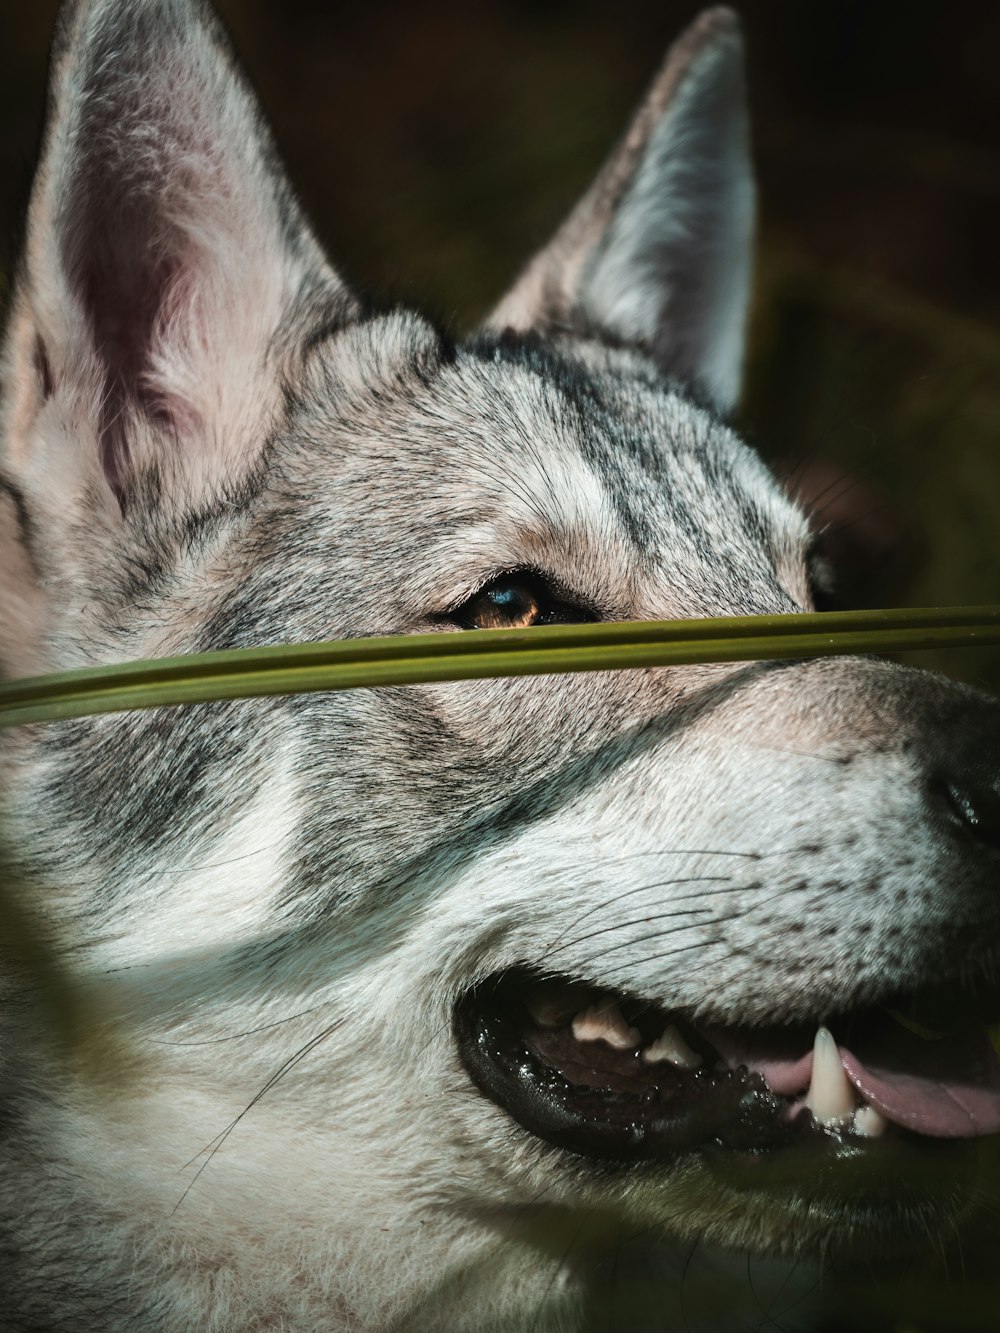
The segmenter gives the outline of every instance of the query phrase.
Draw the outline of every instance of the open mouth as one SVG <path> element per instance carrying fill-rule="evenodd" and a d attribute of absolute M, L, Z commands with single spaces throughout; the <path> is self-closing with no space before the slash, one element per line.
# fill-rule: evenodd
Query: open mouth
<path fill-rule="evenodd" d="M 571 978 L 543 979 L 526 969 L 511 969 L 466 993 L 455 1010 L 460 1054 L 475 1085 L 532 1134 L 561 1148 L 608 1161 L 664 1159 L 686 1152 L 718 1148 L 754 1154 L 799 1144 L 834 1139 L 862 1150 L 888 1138 L 966 1140 L 1000 1132 L 1000 1062 L 988 1027 L 1000 1014 L 1000 996 L 945 985 L 930 988 L 852 1013 L 828 1015 L 809 1025 L 746 1027 L 701 1023 L 685 1011 L 668 1011 L 639 997 L 610 993 Z"/>

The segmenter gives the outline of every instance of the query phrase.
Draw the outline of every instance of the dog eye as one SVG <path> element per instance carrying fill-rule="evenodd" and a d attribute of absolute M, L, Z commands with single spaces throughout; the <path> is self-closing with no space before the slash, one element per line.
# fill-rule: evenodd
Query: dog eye
<path fill-rule="evenodd" d="M 466 602 L 449 613 L 448 619 L 463 629 L 513 629 L 533 626 L 592 621 L 597 618 L 591 610 L 568 602 L 543 576 L 516 572 L 498 576 L 482 587 Z"/>

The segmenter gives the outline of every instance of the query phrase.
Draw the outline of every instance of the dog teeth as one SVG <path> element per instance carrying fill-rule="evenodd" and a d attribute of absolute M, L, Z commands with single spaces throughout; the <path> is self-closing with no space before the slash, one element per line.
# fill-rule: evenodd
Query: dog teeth
<path fill-rule="evenodd" d="M 638 1030 L 629 1026 L 620 1012 L 615 996 L 600 996 L 593 1005 L 575 1015 L 572 1024 L 572 1032 L 575 1039 L 580 1042 L 601 1040 L 616 1049 L 623 1050 L 638 1047 L 641 1042 L 641 1035 Z"/>
<path fill-rule="evenodd" d="M 702 1057 L 688 1045 L 675 1025 L 668 1025 L 660 1036 L 642 1051 L 642 1058 L 644 1062 L 652 1064 L 668 1062 L 686 1069 L 697 1069 L 702 1063 Z"/>
<path fill-rule="evenodd" d="M 831 1033 L 825 1027 L 819 1027 L 814 1042 L 812 1071 L 809 1089 L 804 1102 L 819 1124 L 831 1126 L 843 1124 L 851 1119 L 857 1105 L 857 1098 L 843 1068 L 838 1049 Z"/>
<path fill-rule="evenodd" d="M 866 1103 L 861 1105 L 855 1113 L 852 1126 L 854 1133 L 866 1137 L 880 1137 L 887 1131 L 890 1122 L 874 1107 Z"/>

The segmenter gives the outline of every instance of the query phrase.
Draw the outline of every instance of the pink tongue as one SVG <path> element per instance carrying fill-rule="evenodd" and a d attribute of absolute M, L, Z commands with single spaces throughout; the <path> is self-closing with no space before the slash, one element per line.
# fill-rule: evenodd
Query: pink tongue
<path fill-rule="evenodd" d="M 885 1014 L 865 1023 L 865 1032 L 837 1042 L 844 1070 L 861 1097 L 897 1125 L 932 1137 L 974 1137 L 1000 1132 L 1000 1062 L 983 1028 L 930 1041 L 911 1033 Z M 812 1069 L 812 1033 L 799 1029 L 761 1031 L 712 1027 L 703 1032 L 732 1068 L 742 1064 L 762 1074 L 774 1092 L 790 1097 L 807 1092 Z"/>
<path fill-rule="evenodd" d="M 984 1028 L 929 1041 L 908 1031 L 886 1016 L 885 1026 L 859 1040 L 838 1045 L 846 1074 L 863 1098 L 898 1125 L 925 1135 L 937 1137 L 974 1137 L 1000 1132 L 1000 1064 Z"/>

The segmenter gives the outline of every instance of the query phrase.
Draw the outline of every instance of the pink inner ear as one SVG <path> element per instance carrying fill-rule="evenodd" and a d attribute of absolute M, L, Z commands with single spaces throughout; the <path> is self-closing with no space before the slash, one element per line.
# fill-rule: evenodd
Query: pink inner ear
<path fill-rule="evenodd" d="M 121 500 L 132 460 L 127 433 L 129 407 L 136 407 L 157 419 L 169 414 L 148 381 L 154 341 L 182 285 L 182 263 L 163 234 L 163 222 L 155 214 L 155 192 L 143 190 L 142 181 L 133 182 L 134 198 L 125 201 L 118 192 L 129 185 L 95 170 L 93 183 L 82 187 L 77 222 L 70 235 L 75 253 L 66 253 L 66 265 L 85 308 L 97 351 L 106 370 L 100 423 L 101 461 L 107 480 Z"/>
<path fill-rule="evenodd" d="M 148 11 L 149 45 L 108 54 L 95 68 L 95 82 L 76 128 L 76 148 L 60 208 L 62 261 L 72 289 L 81 302 L 105 373 L 99 430 L 101 461 L 107 480 L 121 500 L 135 464 L 127 427 L 136 410 L 157 422 L 178 425 L 188 409 L 181 399 L 185 374 L 173 395 L 163 373 L 169 346 L 183 357 L 194 331 L 201 257 L 197 231 L 209 219 L 218 228 L 218 200 L 233 188 L 226 171 L 235 169 L 217 138 L 218 128 L 206 117 L 216 104 L 205 87 L 156 28 L 154 6 Z"/>

